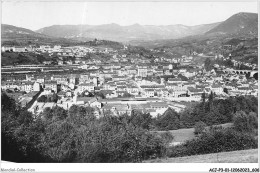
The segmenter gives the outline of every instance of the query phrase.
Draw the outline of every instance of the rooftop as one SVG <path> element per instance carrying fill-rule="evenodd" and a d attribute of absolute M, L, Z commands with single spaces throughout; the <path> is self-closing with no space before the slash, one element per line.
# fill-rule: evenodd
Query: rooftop
<path fill-rule="evenodd" d="M 168 82 L 170 82 L 177 81 L 175 82 L 179 81 L 183 81 L 179 78 L 170 78 L 169 77 Z"/>
<path fill-rule="evenodd" d="M 37 91 L 32 91 L 24 95 L 24 97 L 33 97 L 40 92 Z"/>
<path fill-rule="evenodd" d="M 199 92 L 203 92 L 203 89 L 200 89 L 192 87 L 187 87 L 187 88 L 189 91 L 194 93 Z"/>

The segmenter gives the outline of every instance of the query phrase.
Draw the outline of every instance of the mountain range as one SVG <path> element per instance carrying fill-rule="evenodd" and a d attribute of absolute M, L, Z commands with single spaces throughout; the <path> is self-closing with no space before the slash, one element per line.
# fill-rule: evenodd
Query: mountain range
<path fill-rule="evenodd" d="M 21 39 L 25 38 L 29 39 L 40 38 L 51 38 L 51 36 L 44 35 L 33 31 L 28 29 L 23 28 L 10 25 L 4 24 L 2 24 L 1 27 L 1 38 L 4 39 Z"/>
<path fill-rule="evenodd" d="M 168 39 L 179 38 L 185 36 L 203 34 L 210 30 L 219 24 L 219 23 L 208 24 L 204 25 L 193 26 L 177 25 L 158 26 L 150 25 L 141 25 L 137 24 L 126 26 L 121 26 L 117 24 L 112 23 L 112 24 L 99 25 L 95 26 L 87 25 L 55 25 L 48 27 L 46 27 L 36 31 L 36 32 L 47 35 L 55 37 L 74 38 L 82 38 L 80 37 L 89 38 L 93 38 L 125 42 L 133 40 L 149 40 L 164 39 Z"/>
<path fill-rule="evenodd" d="M 25 45 L 34 43 L 43 44 L 59 44 L 63 43 L 68 44 L 74 43 L 79 41 L 76 41 L 69 39 L 54 37 L 38 33 L 28 29 L 14 26 L 13 25 L 1 24 L 1 44 L 4 45 Z"/>
<path fill-rule="evenodd" d="M 2 40 L 15 39 L 38 39 L 36 38 L 45 39 L 55 39 L 60 38 L 68 40 L 78 40 L 82 41 L 96 38 L 99 39 L 115 41 L 119 42 L 142 41 L 164 40 L 167 39 L 176 39 L 189 36 L 198 36 L 213 35 L 215 36 L 219 34 L 240 34 L 240 33 L 252 35 L 257 37 L 258 27 L 258 13 L 237 13 L 226 20 L 222 22 L 192 26 L 187 26 L 179 24 L 177 25 L 166 25 L 162 26 L 148 25 L 142 25 L 136 24 L 128 26 L 121 26 L 117 24 L 93 25 L 55 25 L 47 27 L 42 28 L 36 31 L 32 31 L 30 30 L 9 25 L 2 24 Z"/>

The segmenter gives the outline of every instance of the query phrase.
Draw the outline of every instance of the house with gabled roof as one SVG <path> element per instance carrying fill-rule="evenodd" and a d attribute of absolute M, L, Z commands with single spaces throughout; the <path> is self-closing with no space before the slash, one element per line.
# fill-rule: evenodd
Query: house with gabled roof
<path fill-rule="evenodd" d="M 62 98 L 64 98 L 66 96 L 66 92 L 62 91 L 61 91 L 57 93 L 58 96 Z"/>
<path fill-rule="evenodd" d="M 133 95 L 138 95 L 139 91 L 139 88 L 137 86 L 133 86 L 129 85 L 127 87 L 127 92 Z"/>
<path fill-rule="evenodd" d="M 202 94 L 205 92 L 204 89 L 200 89 L 191 87 L 188 87 L 187 90 L 188 91 L 187 94 L 191 97 L 197 97 L 201 98 Z"/>
<path fill-rule="evenodd" d="M 196 83 L 192 81 L 188 81 L 187 83 L 183 83 L 183 88 L 186 89 L 189 87 L 194 87 L 195 88 L 196 87 Z"/>
<path fill-rule="evenodd" d="M 155 90 L 153 89 L 144 89 L 145 96 L 148 97 L 154 97 L 155 95 Z"/>
<path fill-rule="evenodd" d="M 87 90 L 87 91 L 92 92 L 94 91 L 95 87 L 94 83 L 81 83 L 83 84 L 79 84 L 78 87 L 78 91 L 81 93 Z"/>
<path fill-rule="evenodd" d="M 32 91 L 33 91 L 33 84 L 35 83 L 31 82 L 23 82 L 20 87 L 20 90 L 23 91 L 27 92 L 28 93 Z"/>
<path fill-rule="evenodd" d="M 76 100 L 76 104 L 78 105 L 95 107 L 95 106 L 101 108 L 101 102 L 98 101 L 96 97 L 77 97 Z"/>
<path fill-rule="evenodd" d="M 222 85 L 218 84 L 212 84 L 210 87 L 211 91 L 214 93 L 219 94 L 223 93 L 223 89 Z"/>
<path fill-rule="evenodd" d="M 103 112 L 109 111 L 114 115 L 116 116 L 125 114 L 130 115 L 132 110 L 133 109 L 130 109 L 129 105 L 121 104 L 107 104 L 102 108 L 103 110 Z"/>
<path fill-rule="evenodd" d="M 182 83 L 182 80 L 179 78 L 169 78 L 167 82 L 170 84 L 175 83 L 175 84 L 178 83 Z"/>
<path fill-rule="evenodd" d="M 57 93 L 58 88 L 57 85 L 57 81 L 46 81 L 44 84 L 45 88 L 44 86 L 44 89 L 50 89 L 56 93 Z"/>

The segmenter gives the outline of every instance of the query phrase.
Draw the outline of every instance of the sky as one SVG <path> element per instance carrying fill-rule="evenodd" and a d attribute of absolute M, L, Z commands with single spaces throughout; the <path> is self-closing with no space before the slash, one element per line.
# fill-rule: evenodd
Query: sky
<path fill-rule="evenodd" d="M 158 1 L 154 2 L 139 2 L 135 1 L 129 2 L 126 1 L 122 2 L 84 2 L 80 1 L 76 2 L 70 1 L 61 2 L 41 1 L 36 2 L 28 1 L 14 1 L 12 2 L 2 1 L 2 23 L 34 30 L 53 25 L 63 25 L 67 24 L 74 25 L 82 24 L 97 25 L 113 23 L 125 26 L 126 25 L 138 24 L 145 25 L 168 25 L 181 24 L 191 26 L 211 23 L 223 21 L 235 14 L 239 12 L 251 12 L 256 13 L 258 12 L 257 5 L 257 1 L 253 1 L 209 2 L 193 2 L 189 1 L 183 2 L 162 2 Z"/>

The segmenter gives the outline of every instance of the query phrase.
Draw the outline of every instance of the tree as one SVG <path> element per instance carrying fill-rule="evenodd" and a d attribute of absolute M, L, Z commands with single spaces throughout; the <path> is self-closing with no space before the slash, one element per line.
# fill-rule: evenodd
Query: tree
<path fill-rule="evenodd" d="M 31 112 L 29 112 L 26 110 L 20 110 L 19 113 L 18 119 L 17 119 L 19 124 L 23 124 L 27 126 L 27 125 L 31 124 L 33 120 L 33 116 Z"/>
<path fill-rule="evenodd" d="M 234 126 L 237 131 L 246 132 L 251 132 L 258 127 L 258 122 L 256 114 L 254 113 L 247 114 L 243 111 L 238 111 L 234 116 L 233 123 L 234 121 Z"/>
<path fill-rule="evenodd" d="M 1 98 L 5 100 L 4 104 L 2 101 L 1 118 L 1 137 L 2 159 L 5 160 L 14 162 L 46 162 L 46 158 L 43 154 L 44 150 L 41 146 L 40 140 L 42 136 L 42 128 L 40 120 L 33 119 L 33 115 L 25 109 L 21 109 L 21 108 L 15 105 L 12 111 L 5 108 L 5 104 L 12 103 L 12 99 L 8 100 L 5 96 Z M 48 161 L 50 162 L 53 160 L 49 159 Z M 13 106 L 10 104 L 10 109 Z"/>
<path fill-rule="evenodd" d="M 206 71 L 210 71 L 212 68 L 211 63 L 212 63 L 210 58 L 207 58 L 204 62 L 204 66 L 206 70 Z"/>
<path fill-rule="evenodd" d="M 248 121 L 250 125 L 251 125 L 253 129 L 258 129 L 258 118 L 256 113 L 254 112 L 250 112 L 248 115 Z"/>
<path fill-rule="evenodd" d="M 91 121 L 95 120 L 96 118 L 94 114 L 94 108 L 90 107 L 86 107 L 74 105 L 72 105 L 69 110 L 68 112 L 68 116 L 69 120 L 70 120 L 75 124 L 82 124 L 86 125 L 87 124 Z"/>
<path fill-rule="evenodd" d="M 79 108 L 78 106 L 77 112 L 77 116 L 81 117 L 85 117 L 86 115 L 86 111 L 85 107 L 80 106 Z"/>
<path fill-rule="evenodd" d="M 131 113 L 131 117 L 130 115 L 129 120 L 134 126 L 141 127 L 141 128 L 149 130 L 151 127 L 152 129 L 152 116 L 148 113 L 142 114 L 144 113 L 138 112 L 140 111 L 133 110 Z M 127 115 L 126 115 L 127 117 L 129 116 Z"/>
<path fill-rule="evenodd" d="M 41 95 L 37 100 L 39 102 L 47 102 L 47 97 L 45 95 Z"/>
<path fill-rule="evenodd" d="M 2 92 L 1 95 L 1 110 L 4 111 L 11 111 L 11 112 L 15 111 L 16 107 L 16 104 L 14 99 L 9 97 L 6 93 Z"/>
<path fill-rule="evenodd" d="M 56 121 L 46 127 L 46 132 L 44 136 L 45 146 L 47 148 L 48 148 L 45 154 L 57 162 L 72 162 L 75 157 L 76 153 L 75 152 L 75 140 L 74 136 L 75 132 L 75 129 L 71 123 L 66 121 Z"/>
<path fill-rule="evenodd" d="M 95 115 L 94 114 L 95 109 L 91 107 L 85 107 L 85 114 L 86 112 L 85 119 L 89 120 L 87 121 L 92 121 L 96 119 Z"/>
<path fill-rule="evenodd" d="M 206 93 L 204 91 L 201 96 L 202 103 L 204 104 L 206 100 Z"/>
<path fill-rule="evenodd" d="M 46 107 L 43 111 L 41 115 L 42 115 L 42 117 L 46 120 L 51 120 L 53 116 L 53 113 L 51 108 L 50 107 Z"/>
<path fill-rule="evenodd" d="M 103 99 L 105 99 L 105 95 L 101 92 L 98 92 L 94 94 L 94 95 L 99 97 Z"/>
<path fill-rule="evenodd" d="M 73 117 L 77 116 L 78 105 L 77 107 L 77 105 L 73 105 L 69 108 L 68 112 L 68 116 L 69 118 L 73 118 Z"/>
<path fill-rule="evenodd" d="M 53 101 L 52 97 L 47 97 L 46 102 L 53 102 Z"/>
<path fill-rule="evenodd" d="M 58 95 L 54 93 L 52 96 L 52 101 L 56 103 L 58 100 Z"/>
<path fill-rule="evenodd" d="M 122 97 L 132 97 L 132 95 L 127 92 L 125 92 Z"/>
<path fill-rule="evenodd" d="M 187 77 L 181 74 L 178 74 L 178 78 L 179 78 L 183 81 L 187 81 L 189 79 Z"/>
<path fill-rule="evenodd" d="M 194 127 L 194 134 L 196 135 L 200 134 L 204 132 L 207 125 L 203 122 L 201 121 L 200 121 L 196 123 Z"/>
<path fill-rule="evenodd" d="M 58 120 L 62 120 L 66 118 L 67 117 L 67 113 L 66 110 L 58 106 L 57 106 L 52 109 L 53 113 L 53 118 Z"/>
<path fill-rule="evenodd" d="M 227 95 L 228 93 L 228 89 L 227 88 L 223 88 L 223 93 L 224 91 Z"/>
<path fill-rule="evenodd" d="M 180 128 L 180 122 L 179 118 L 180 118 L 178 113 L 174 110 L 170 108 L 168 108 L 163 115 L 158 117 L 155 123 L 156 123 L 156 128 L 157 126 L 158 130 L 175 130 Z"/>
<path fill-rule="evenodd" d="M 207 112 L 212 110 L 213 105 L 214 93 L 211 91 L 210 95 L 209 93 L 208 102 L 208 107 Z"/>
<path fill-rule="evenodd" d="M 232 63 L 231 59 L 229 59 L 225 61 L 225 66 L 229 67 L 233 67 L 233 61 Z"/>
<path fill-rule="evenodd" d="M 180 114 L 180 118 L 182 127 L 185 128 L 189 128 L 194 127 L 195 123 L 199 121 L 202 121 L 207 122 L 206 119 L 208 111 L 208 102 L 203 103 L 203 95 L 202 98 L 202 102 L 198 103 L 195 103 L 191 105 L 186 107 Z"/>

